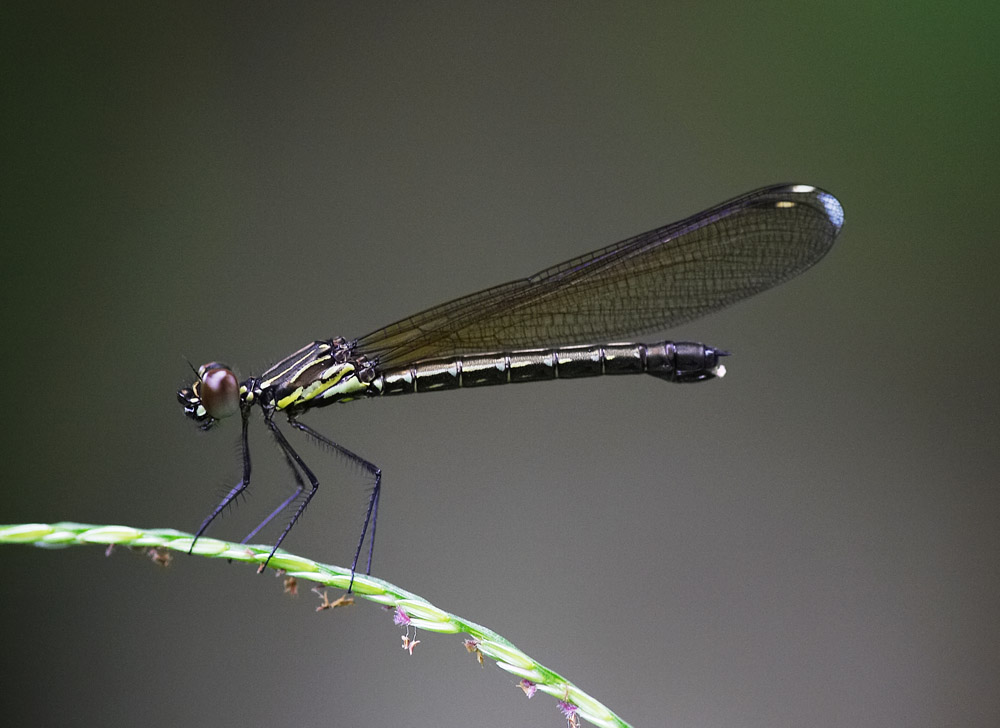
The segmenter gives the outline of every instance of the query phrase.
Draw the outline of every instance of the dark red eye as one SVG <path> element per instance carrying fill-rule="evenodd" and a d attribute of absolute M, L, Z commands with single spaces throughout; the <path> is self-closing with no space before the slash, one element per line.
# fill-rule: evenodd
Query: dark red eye
<path fill-rule="evenodd" d="M 234 374 L 227 368 L 213 368 L 205 371 L 201 379 L 199 390 L 201 401 L 207 413 L 214 419 L 222 419 L 230 416 L 239 411 L 240 399 L 239 384 Z"/>

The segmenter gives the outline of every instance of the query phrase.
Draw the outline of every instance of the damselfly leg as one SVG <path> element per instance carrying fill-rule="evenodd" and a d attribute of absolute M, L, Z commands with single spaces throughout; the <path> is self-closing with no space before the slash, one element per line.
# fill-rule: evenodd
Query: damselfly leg
<path fill-rule="evenodd" d="M 288 454 L 282 451 L 285 461 L 292 473 L 296 483 L 296 488 L 294 492 L 274 510 L 246 536 L 239 542 L 245 544 L 255 537 L 259 531 L 268 525 L 276 516 L 282 512 L 302 493 L 306 486 L 299 472 Z"/>
<path fill-rule="evenodd" d="M 266 416 L 265 421 L 270 432 L 281 450 L 296 482 L 296 490 L 276 508 L 248 534 L 239 542 L 246 544 L 275 518 L 289 507 L 305 490 L 306 493 L 278 538 L 263 566 L 267 565 L 309 504 L 319 487 L 319 481 L 278 427 L 271 416 Z M 372 463 L 294 418 L 288 417 L 289 424 L 322 445 L 330 448 L 364 470 L 373 481 L 360 537 L 351 566 L 351 580 L 347 591 L 351 591 L 360 554 L 370 525 L 371 529 L 365 574 L 371 574 L 381 483 L 381 470 Z M 244 418 L 241 436 L 244 472 L 243 479 L 233 487 L 200 526 L 192 543 L 191 549 L 213 521 L 241 495 L 245 493 L 250 484 L 251 468 L 247 428 L 248 418 Z M 308 492 L 303 477 L 309 482 Z"/>
<path fill-rule="evenodd" d="M 363 526 L 361 534 L 352 563 L 351 569 L 352 573 L 351 586 L 353 586 L 353 578 L 369 525 L 371 525 L 371 532 L 365 574 L 371 574 L 374 545 L 377 527 L 377 518 L 381 487 L 381 469 L 369 461 L 321 434 L 312 428 L 300 422 L 295 418 L 290 416 L 288 421 L 291 426 L 303 432 L 320 443 L 333 449 L 353 463 L 359 466 L 371 477 L 373 481 Z"/>
<path fill-rule="evenodd" d="M 194 536 L 189 552 L 192 552 L 196 543 L 215 519 L 227 509 L 240 495 L 244 494 L 250 485 L 251 471 L 251 465 L 248 436 L 249 416 L 249 406 L 243 406 L 241 411 L 242 419 L 241 430 L 242 478 L 226 495 L 202 523 Z M 204 376 L 199 369 L 199 377 Z"/>

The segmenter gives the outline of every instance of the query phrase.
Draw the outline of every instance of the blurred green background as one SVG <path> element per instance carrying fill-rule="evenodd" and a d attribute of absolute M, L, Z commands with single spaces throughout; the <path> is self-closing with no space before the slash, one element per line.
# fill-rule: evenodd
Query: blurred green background
<path fill-rule="evenodd" d="M 431 4 L 12 4 L 3 7 L 2 333 L 4 504 L 0 522 L 71 520 L 194 529 L 238 474 L 237 425 L 202 435 L 182 416 L 173 392 L 190 378 L 185 359 L 230 361 L 243 377 L 317 337 L 358 336 L 418 310 L 664 224 L 761 185 L 795 181 L 826 187 L 844 202 L 847 226 L 830 256 L 806 275 L 758 298 L 669 333 L 733 350 L 726 380 L 685 389 L 640 377 L 489 389 L 350 404 L 309 415 L 307 422 L 382 466 L 385 478 L 376 573 L 496 630 L 639 726 L 996 726 L 1000 720 L 1000 498 L 997 491 L 997 304 L 1000 93 L 994 4 L 683 3 Z M 127 551 L 3 549 L 1 714 L 12 725 L 562 725 L 551 698 L 525 699 L 508 674 L 477 666 L 457 638 L 429 636 L 407 657 L 389 615 L 369 605 L 316 616 L 312 595 L 284 598 L 278 581 L 240 566 L 179 556 L 166 571 Z M 299 440 L 323 487 L 286 546 L 333 563 L 348 564 L 366 500 L 357 471 Z M 254 493 L 210 533 L 237 540 L 289 491 L 283 462 L 254 422 Z"/>

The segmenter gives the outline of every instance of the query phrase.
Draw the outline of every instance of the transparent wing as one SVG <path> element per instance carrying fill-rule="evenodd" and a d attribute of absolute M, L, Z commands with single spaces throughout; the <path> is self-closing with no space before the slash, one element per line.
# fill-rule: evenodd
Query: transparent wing
<path fill-rule="evenodd" d="M 357 349 L 386 369 L 429 358 L 524 348 L 607 342 L 650 331 L 663 330 L 723 308 L 794 277 L 820 260 L 831 247 L 843 224 L 843 208 L 832 195 L 809 185 L 783 185 L 759 189 L 682 220 L 546 269 L 530 277 L 497 286 L 433 307 L 360 338 Z"/>

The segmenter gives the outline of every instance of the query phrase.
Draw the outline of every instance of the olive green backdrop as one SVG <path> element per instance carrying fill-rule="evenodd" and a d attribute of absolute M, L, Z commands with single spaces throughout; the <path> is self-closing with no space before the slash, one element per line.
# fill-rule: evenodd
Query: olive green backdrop
<path fill-rule="evenodd" d="M 726 380 L 680 389 L 649 378 L 577 381 L 362 402 L 311 414 L 307 422 L 382 466 L 385 479 L 375 572 L 500 632 L 640 726 L 996 726 L 1000 720 L 1000 496 L 997 489 L 998 136 L 997 12 L 988 4 L 780 3 L 334 4 L 4 4 L 3 21 L 2 287 L 2 522 L 70 520 L 193 529 L 238 475 L 237 425 L 202 435 L 182 416 L 173 392 L 190 377 L 186 361 L 227 360 L 244 376 L 317 337 L 357 336 L 426 307 L 642 232 L 764 184 L 789 181 L 821 185 L 843 200 L 847 226 L 830 256 L 799 280 L 670 334 L 733 350 Z M 11 725 L 168 725 L 559 726 L 563 720 L 548 697 L 526 700 L 505 672 L 477 666 L 456 638 L 428 635 L 410 658 L 387 614 L 370 605 L 316 615 L 313 596 L 283 597 L 279 581 L 244 567 L 179 556 L 167 571 L 126 550 L 3 548 L 0 712 Z M 299 440 L 323 487 L 286 546 L 333 563 L 349 564 L 366 497 L 359 472 Z M 248 501 L 210 533 L 238 539 L 289 490 L 283 462 L 254 421 L 255 485 Z"/>

